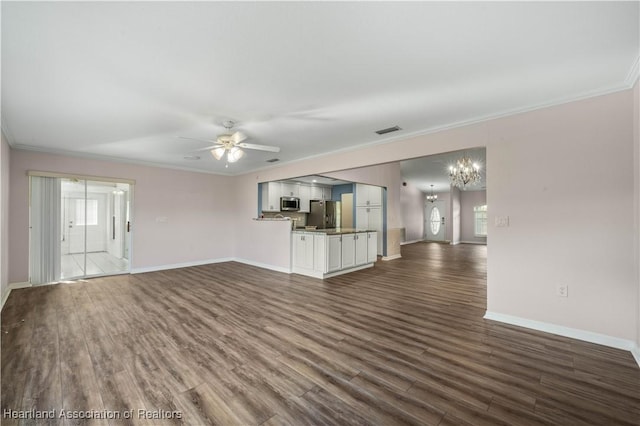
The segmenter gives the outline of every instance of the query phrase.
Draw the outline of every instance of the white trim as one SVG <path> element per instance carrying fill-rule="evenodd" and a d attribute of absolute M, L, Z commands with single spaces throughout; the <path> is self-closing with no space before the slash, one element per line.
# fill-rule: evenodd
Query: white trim
<path fill-rule="evenodd" d="M 401 247 L 403 245 L 416 243 L 424 241 L 421 239 L 414 239 L 416 240 L 412 240 L 403 242 L 400 243 Z"/>
<path fill-rule="evenodd" d="M 292 272 L 290 268 L 281 267 L 267 264 L 250 260 L 238 258 L 231 258 L 230 261 L 241 263 L 266 269 L 288 274 L 291 274 Z"/>
<path fill-rule="evenodd" d="M 18 283 L 11 283 L 8 285 L 6 293 L 2 295 L 2 299 L 0 307 L 0 311 L 3 309 L 6 302 L 12 290 L 30 287 L 32 286 L 32 284 L 28 282 L 20 282 Z"/>
<path fill-rule="evenodd" d="M 483 245 L 487 245 L 487 242 L 485 241 L 461 241 L 458 243 L 463 244 L 472 244 Z"/>
<path fill-rule="evenodd" d="M 1 312 L 11 292 L 11 288 L 7 288 L 7 290 L 3 296 L 2 295 L 2 299 L 0 307 L 0 310 Z"/>
<path fill-rule="evenodd" d="M 625 84 L 630 88 L 634 88 L 633 87 L 640 76 L 640 56 L 637 57 L 635 61 L 631 67 L 627 76 L 625 80 Z"/>
<path fill-rule="evenodd" d="M 110 177 L 83 175 L 42 171 L 32 170 L 28 170 L 27 173 L 28 176 L 39 177 L 45 177 L 58 178 L 69 179 L 88 180 L 100 182 L 116 183 L 120 183 L 132 185 L 135 185 L 135 180 L 129 179 Z"/>
<path fill-rule="evenodd" d="M 635 359 L 639 367 L 640 365 L 640 346 L 636 345 L 635 346 L 635 347 L 631 349 L 631 353 Z"/>
<path fill-rule="evenodd" d="M 635 81 L 632 77 L 638 78 L 637 65 L 638 61 L 636 61 L 629 72 L 626 79 L 618 85 L 613 85 L 607 88 L 588 91 L 577 94 L 517 108 L 513 108 L 451 123 L 444 124 L 408 133 L 402 133 L 385 138 L 373 140 L 356 145 L 286 161 L 279 162 L 252 169 L 234 173 L 218 172 L 160 163 L 116 157 L 98 154 L 19 144 L 14 144 L 4 128 L 7 142 L 15 149 L 39 152 L 123 163 L 217 175 L 228 176 L 240 176 L 265 170 L 279 168 L 283 166 L 324 157 L 325 156 L 349 152 L 423 136 L 503 118 L 538 110 L 620 92 L 632 88 Z M 328 170 L 324 173 L 329 173 L 338 170 Z"/>
<path fill-rule="evenodd" d="M 401 254 L 395 254 L 397 255 L 388 256 L 384 256 L 380 259 L 383 261 L 388 261 L 400 258 L 402 257 Z"/>
<path fill-rule="evenodd" d="M 173 269 L 183 268 L 195 266 L 199 266 L 217 263 L 228 262 L 236 260 L 233 258 L 220 258 L 218 259 L 211 259 L 198 261 L 161 265 L 147 267 L 135 268 L 131 268 L 131 274 L 135 274 L 151 272 Z"/>
<path fill-rule="evenodd" d="M 16 283 L 10 283 L 8 287 L 11 290 L 19 289 L 24 288 L 32 287 L 32 284 L 29 282 L 18 282 Z"/>
<path fill-rule="evenodd" d="M 637 346 L 633 341 L 606 335 L 588 331 L 558 325 L 519 317 L 487 311 L 486 312 L 484 318 L 490 320 L 501 322 L 562 336 L 611 347 L 624 350 L 633 351 Z"/>

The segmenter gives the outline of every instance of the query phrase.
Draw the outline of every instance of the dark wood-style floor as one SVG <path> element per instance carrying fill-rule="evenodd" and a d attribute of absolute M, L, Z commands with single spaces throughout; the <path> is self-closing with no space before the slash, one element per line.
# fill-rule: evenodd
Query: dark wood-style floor
<path fill-rule="evenodd" d="M 103 278 L 69 284 L 13 291 L 2 313 L 2 409 L 23 410 L 135 410 L 131 422 L 151 424 L 292 425 L 318 424 L 515 425 L 640 425 L 640 370 L 628 352 L 483 320 L 486 303 L 486 247 L 471 245 L 451 246 L 433 243 L 420 243 L 404 246 L 402 259 L 377 263 L 374 268 L 326 280 L 283 274 L 237 263 L 228 263 L 136 275 Z M 182 419 L 140 421 L 138 410 L 181 411 Z M 88 424 L 122 424 L 126 421 L 103 420 Z M 86 424 L 79 420 L 66 420 L 65 424 Z M 21 422 L 2 419 L 3 426 Z"/>

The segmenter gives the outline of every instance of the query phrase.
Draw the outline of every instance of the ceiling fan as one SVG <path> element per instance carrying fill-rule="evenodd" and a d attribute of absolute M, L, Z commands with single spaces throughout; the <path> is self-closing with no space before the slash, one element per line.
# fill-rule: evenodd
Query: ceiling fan
<path fill-rule="evenodd" d="M 231 130 L 235 124 L 232 120 L 222 123 L 226 130 L 224 134 L 218 135 L 215 144 L 196 151 L 203 151 L 210 150 L 212 155 L 218 160 L 222 159 L 226 155 L 228 163 L 234 163 L 244 156 L 244 149 L 248 149 L 273 152 L 280 152 L 280 147 L 246 143 L 242 141 L 248 139 L 246 135 L 239 131 L 231 133 Z M 202 141 L 211 142 L 211 140 L 188 138 L 182 137 L 185 139 L 190 139 Z"/>

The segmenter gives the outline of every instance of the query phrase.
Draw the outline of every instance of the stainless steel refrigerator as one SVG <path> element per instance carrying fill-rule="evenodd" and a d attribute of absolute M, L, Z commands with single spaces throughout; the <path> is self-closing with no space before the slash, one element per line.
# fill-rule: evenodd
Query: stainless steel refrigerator
<path fill-rule="evenodd" d="M 341 219 L 341 202 L 337 201 L 317 200 L 312 200 L 310 203 L 310 212 L 307 221 L 307 226 L 315 226 L 319 229 L 324 229 L 340 227 Z"/>

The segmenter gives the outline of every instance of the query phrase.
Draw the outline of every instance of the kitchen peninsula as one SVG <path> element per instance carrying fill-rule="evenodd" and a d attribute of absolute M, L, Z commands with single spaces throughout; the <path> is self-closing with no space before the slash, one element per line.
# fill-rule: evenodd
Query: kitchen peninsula
<path fill-rule="evenodd" d="M 377 231 L 348 228 L 333 228 L 331 229 L 297 229 L 292 232 L 292 272 L 317 278 L 328 278 L 366 268 L 373 267 L 377 257 Z"/>

